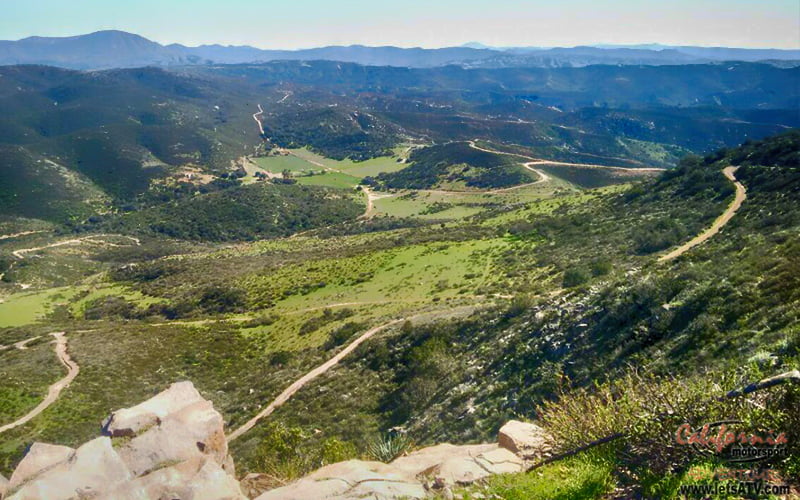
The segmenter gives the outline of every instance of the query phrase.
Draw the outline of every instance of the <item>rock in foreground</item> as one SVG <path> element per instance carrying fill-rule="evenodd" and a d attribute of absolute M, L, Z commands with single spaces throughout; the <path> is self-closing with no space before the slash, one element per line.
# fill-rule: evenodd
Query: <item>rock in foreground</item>
<path fill-rule="evenodd" d="M 207 400 L 203 399 L 190 382 L 180 382 L 142 404 L 116 412 L 103 424 L 105 435 L 88 442 L 76 449 L 39 443 L 34 444 L 15 470 L 2 497 L 8 500 L 63 500 L 79 498 L 144 500 L 155 499 L 233 500 L 246 499 L 233 475 L 232 461 L 228 455 L 222 417 Z"/>
<path fill-rule="evenodd" d="M 550 437 L 542 428 L 513 420 L 502 427 L 496 443 L 469 445 L 442 444 L 414 451 L 389 463 L 353 460 L 327 465 L 288 485 L 264 491 L 275 486 L 275 481 L 265 481 L 257 474 L 248 474 L 241 484 L 237 482 L 224 431 L 223 418 L 190 382 L 180 382 L 139 405 L 112 413 L 101 426 L 103 435 L 76 448 L 34 442 L 8 481 L 0 475 L 0 500 L 66 500 L 90 498 L 100 500 L 246 500 L 242 484 L 256 500 L 415 499 L 429 498 L 441 493 L 446 499 L 452 496 L 451 488 L 472 483 L 496 474 L 521 472 L 529 460 L 539 458 L 549 452 Z"/>

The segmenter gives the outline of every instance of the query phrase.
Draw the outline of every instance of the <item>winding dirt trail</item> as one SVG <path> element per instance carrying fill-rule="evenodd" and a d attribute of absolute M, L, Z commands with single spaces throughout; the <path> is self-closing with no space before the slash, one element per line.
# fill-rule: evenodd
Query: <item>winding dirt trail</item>
<path fill-rule="evenodd" d="M 31 338 L 30 338 L 14 343 L 10 345 L 0 345 L 0 351 L 6 350 L 14 348 L 21 350 L 28 350 L 27 344 L 42 337 L 40 336 L 36 336 Z"/>
<path fill-rule="evenodd" d="M 264 114 L 264 110 L 262 108 L 260 104 L 258 104 L 258 109 L 260 110 L 256 113 L 252 115 L 258 126 L 260 133 L 261 136 L 265 135 L 264 134 L 264 130 L 263 125 L 259 118 L 259 116 L 263 115 Z"/>
<path fill-rule="evenodd" d="M 259 421 L 268 416 L 287 401 L 304 386 L 308 383 L 326 372 L 338 363 L 360 345 L 380 331 L 405 321 L 411 318 L 400 318 L 373 328 L 367 331 L 330 359 L 321 365 L 315 368 L 300 378 L 293 383 L 273 400 L 269 405 L 243 425 L 238 428 L 227 436 L 228 442 L 233 441 L 253 428 Z"/>
<path fill-rule="evenodd" d="M 40 414 L 57 400 L 61 393 L 75 378 L 79 372 L 79 366 L 72 360 L 67 351 L 67 339 L 64 332 L 57 332 L 51 334 L 55 339 L 55 352 L 59 360 L 68 371 L 66 376 L 49 387 L 47 396 L 30 412 L 16 421 L 1 427 L 0 428 L 0 433 L 16 428 L 25 424 Z"/>
<path fill-rule="evenodd" d="M 38 247 L 26 248 L 13 251 L 12 255 L 21 260 L 25 259 L 25 254 L 28 253 L 66 245 L 77 244 L 87 241 L 95 242 L 95 238 L 101 238 L 111 236 L 115 236 L 128 239 L 134 242 L 137 247 L 141 245 L 140 239 L 134 237 L 118 235 L 111 235 L 101 234 L 99 235 L 94 235 L 81 238 L 66 240 Z M 113 243 L 105 242 L 104 243 L 110 246 L 120 246 Z"/>
<path fill-rule="evenodd" d="M 36 231 L 26 231 L 15 233 L 3 235 L 0 235 L 0 240 L 10 239 L 24 236 L 29 235 L 42 233 L 49 232 L 45 230 L 38 230 Z"/>
<path fill-rule="evenodd" d="M 469 311 L 474 310 L 475 306 L 458 306 L 453 308 L 444 310 L 423 312 L 393 320 L 368 330 L 334 356 L 321 365 L 315 368 L 294 382 L 280 394 L 265 408 L 247 422 L 235 430 L 227 436 L 228 442 L 238 438 L 253 428 L 259 421 L 268 416 L 287 401 L 303 387 L 311 381 L 323 374 L 335 366 L 345 357 L 351 353 L 360 345 L 378 333 L 390 327 L 404 322 L 431 315 L 439 316 L 456 313 L 461 310 Z"/>
<path fill-rule="evenodd" d="M 666 170 L 665 168 L 651 167 L 644 167 L 640 168 L 626 167 L 610 166 L 594 164 L 574 163 L 555 161 L 540 159 L 516 153 L 492 150 L 480 147 L 473 141 L 468 141 L 471 147 L 480 151 L 502 155 L 513 156 L 530 160 L 530 162 L 524 164 L 525 167 L 542 175 L 540 171 L 533 169 L 530 165 L 547 165 L 568 166 L 586 168 L 608 169 L 613 170 L 641 172 L 662 172 Z"/>
<path fill-rule="evenodd" d="M 738 167 L 729 166 L 722 170 L 723 173 L 734 185 L 736 189 L 735 197 L 723 214 L 719 216 L 709 228 L 688 242 L 669 253 L 662 256 L 658 259 L 658 262 L 668 261 L 676 258 L 682 255 L 696 246 L 701 244 L 719 232 L 732 218 L 739 209 L 746 198 L 746 188 L 735 178 L 735 173 Z"/>

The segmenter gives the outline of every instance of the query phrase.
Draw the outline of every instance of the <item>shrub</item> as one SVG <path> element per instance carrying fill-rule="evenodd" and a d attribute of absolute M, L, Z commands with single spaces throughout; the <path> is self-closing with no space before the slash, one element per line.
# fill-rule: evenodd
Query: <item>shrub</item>
<path fill-rule="evenodd" d="M 131 319 L 139 316 L 139 310 L 135 305 L 127 301 L 124 297 L 118 296 L 107 296 L 100 297 L 91 301 L 86 304 L 83 315 L 86 320 L 97 320 L 107 318 L 114 318 Z"/>
<path fill-rule="evenodd" d="M 204 289 L 200 296 L 198 303 L 201 309 L 209 313 L 220 313 L 239 312 L 244 308 L 246 295 L 244 291 L 236 288 L 220 285 L 213 285 Z"/>
<path fill-rule="evenodd" d="M 291 427 L 279 422 L 269 424 L 266 436 L 259 445 L 257 451 L 257 462 L 260 471 L 283 480 L 291 480 L 302 476 L 322 466 L 333 463 L 357 457 L 357 449 L 352 443 L 344 442 L 334 437 L 328 438 L 322 442 L 316 441 L 300 427 Z"/>
<path fill-rule="evenodd" d="M 562 452 L 614 434 L 623 434 L 625 438 L 617 441 L 616 458 L 625 469 L 641 474 L 645 471 L 659 476 L 685 470 L 698 456 L 692 448 L 676 444 L 674 437 L 679 426 L 686 423 L 696 426 L 724 420 L 741 420 L 753 428 L 778 429 L 792 434 L 797 420 L 795 406 L 800 390 L 796 387 L 778 387 L 734 399 L 724 398 L 723 387 L 727 389 L 741 386 L 741 380 L 734 372 L 720 373 L 707 373 L 683 380 L 645 375 L 631 371 L 613 381 L 567 392 L 563 390 L 557 400 L 544 402 L 539 412 L 542 423 L 553 435 Z M 790 434 L 790 446 L 798 447 L 793 442 Z"/>
<path fill-rule="evenodd" d="M 563 286 L 566 288 L 574 287 L 583 284 L 589 280 L 590 276 L 589 271 L 582 267 L 568 269 L 564 272 L 563 281 Z"/>

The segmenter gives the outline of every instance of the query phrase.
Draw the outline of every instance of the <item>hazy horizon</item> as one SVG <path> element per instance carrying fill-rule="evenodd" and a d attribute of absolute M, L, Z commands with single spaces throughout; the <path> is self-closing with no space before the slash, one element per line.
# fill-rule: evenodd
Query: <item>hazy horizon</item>
<path fill-rule="evenodd" d="M 17 40 L 33 36 L 54 37 L 75 36 L 105 30 L 118 30 L 137 34 L 164 45 L 175 43 L 191 46 L 208 44 L 247 45 L 264 49 L 298 49 L 335 45 L 391 46 L 433 48 L 458 46 L 475 41 L 493 47 L 565 47 L 603 45 L 681 45 L 762 49 L 800 49 L 800 3 L 793 0 L 769 0 L 757 3 L 744 0 L 676 0 L 667 4 L 653 1 L 612 0 L 601 5 L 587 0 L 570 0 L 555 4 L 537 1 L 496 0 L 492 2 L 446 0 L 431 6 L 420 0 L 378 5 L 360 0 L 341 1 L 334 6 L 321 0 L 299 0 L 289 3 L 230 0 L 223 4 L 213 0 L 173 1 L 142 0 L 134 5 L 88 0 L 77 0 L 68 4 L 52 0 L 33 0 L 16 6 L 0 18 L 0 40 Z"/>

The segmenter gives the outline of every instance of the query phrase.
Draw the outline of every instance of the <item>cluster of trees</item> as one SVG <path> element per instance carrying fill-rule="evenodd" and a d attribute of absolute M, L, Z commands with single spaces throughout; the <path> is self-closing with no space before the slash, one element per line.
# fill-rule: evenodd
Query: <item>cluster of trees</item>
<path fill-rule="evenodd" d="M 328 157 L 340 160 L 350 158 L 356 161 L 366 160 L 374 157 L 391 155 L 391 148 L 398 143 L 398 134 L 385 123 L 365 113 L 353 112 L 342 109 L 325 107 L 315 109 L 294 111 L 278 115 L 275 120 L 268 116 L 264 122 L 265 135 L 274 143 L 282 147 L 308 147 Z"/>
<path fill-rule="evenodd" d="M 409 158 L 411 166 L 396 172 L 379 174 L 373 182 L 390 189 L 429 189 L 445 181 L 464 181 L 467 186 L 482 189 L 501 188 L 531 182 L 530 176 L 511 158 L 486 152 L 473 148 L 466 142 L 456 142 L 414 150 Z"/>
<path fill-rule="evenodd" d="M 177 239 L 209 241 L 253 240 L 259 238 L 286 236 L 293 233 L 355 219 L 364 210 L 349 194 L 326 188 L 289 185 L 257 184 L 232 188 L 179 200 L 131 213 L 112 217 L 98 225 L 101 230 L 129 233 L 162 235 Z"/>

